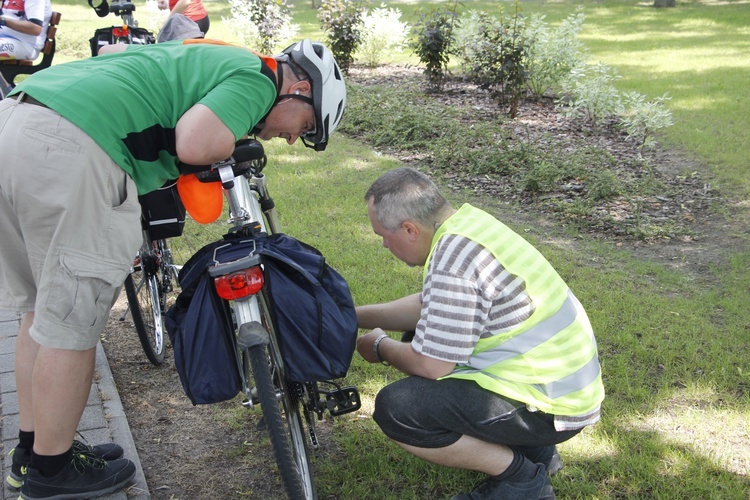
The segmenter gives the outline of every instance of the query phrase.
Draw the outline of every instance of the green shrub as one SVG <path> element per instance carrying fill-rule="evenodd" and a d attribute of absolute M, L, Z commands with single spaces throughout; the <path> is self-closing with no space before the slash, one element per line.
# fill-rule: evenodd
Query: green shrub
<path fill-rule="evenodd" d="M 627 92 L 623 97 L 618 113 L 621 125 L 626 132 L 629 139 L 635 141 L 642 157 L 645 148 L 656 146 L 656 141 L 653 137 L 653 133 L 663 128 L 673 125 L 671 112 L 662 104 L 670 98 L 667 93 L 648 102 L 645 96 L 636 92 Z"/>
<path fill-rule="evenodd" d="M 617 110 L 621 108 L 621 97 L 614 85 L 615 81 L 620 78 L 611 67 L 599 63 L 572 69 L 570 76 L 563 84 L 563 94 L 558 100 L 558 107 L 562 110 L 563 114 L 569 118 L 585 117 L 596 130 L 604 119 L 616 114 Z"/>
<path fill-rule="evenodd" d="M 479 15 L 476 35 L 468 39 L 475 46 L 470 51 L 465 48 L 467 71 L 470 80 L 486 90 L 490 90 L 500 105 L 503 113 L 511 117 L 515 117 L 525 83 L 524 52 L 525 52 L 521 35 L 522 27 L 518 12 L 518 4 L 516 4 L 516 13 L 509 19 L 496 19 L 487 15 Z"/>
<path fill-rule="evenodd" d="M 503 130 L 498 122 L 485 122 L 474 124 L 469 131 L 456 120 L 452 120 L 441 124 L 445 132 L 443 139 L 430 145 L 432 167 L 444 171 L 466 173 L 464 174 L 500 176 L 510 175 L 514 167 L 514 161 L 509 156 L 508 133 Z"/>
<path fill-rule="evenodd" d="M 347 74 L 354 59 L 354 54 L 361 41 L 362 18 L 364 9 L 361 2 L 349 0 L 322 0 L 318 14 L 318 18 L 327 37 L 330 49 L 337 61 L 342 72 Z"/>
<path fill-rule="evenodd" d="M 461 69 L 468 74 L 471 70 L 472 64 L 480 51 L 481 37 L 482 30 L 488 25 L 494 25 L 498 30 L 502 26 L 497 18 L 485 12 L 471 9 L 460 17 L 460 22 L 454 28 L 454 45 L 453 52 L 458 58 Z"/>
<path fill-rule="evenodd" d="M 364 88 L 356 85 L 350 85 L 347 97 L 347 118 L 342 123 L 342 130 L 346 132 L 356 131 L 364 135 L 365 139 L 377 146 L 384 146 L 400 149 L 427 149 L 433 142 L 446 136 L 446 130 L 450 129 L 453 123 L 457 123 L 450 110 L 437 106 L 425 110 L 426 102 L 419 102 L 422 98 L 418 93 L 373 87 Z"/>
<path fill-rule="evenodd" d="M 457 2 L 454 2 L 452 9 L 440 8 L 431 10 L 428 14 L 420 13 L 419 20 L 413 25 L 411 46 L 425 68 L 424 72 L 432 89 L 438 91 L 442 89 L 447 70 L 447 65 L 450 60 L 450 56 L 453 50 L 454 27 L 458 21 L 456 11 Z"/>
<path fill-rule="evenodd" d="M 556 92 L 562 88 L 563 83 L 575 68 L 580 68 L 585 62 L 586 55 L 584 47 L 578 36 L 585 19 L 584 13 L 579 13 L 566 17 L 557 29 L 552 30 L 545 21 L 545 15 L 531 14 L 523 29 L 524 46 L 525 52 L 526 86 L 531 93 L 537 96 L 542 96 L 549 91 Z"/>
<path fill-rule="evenodd" d="M 621 194 L 624 187 L 621 181 L 613 171 L 607 168 L 592 170 L 587 184 L 588 196 L 593 200 L 601 200 L 610 199 Z"/>

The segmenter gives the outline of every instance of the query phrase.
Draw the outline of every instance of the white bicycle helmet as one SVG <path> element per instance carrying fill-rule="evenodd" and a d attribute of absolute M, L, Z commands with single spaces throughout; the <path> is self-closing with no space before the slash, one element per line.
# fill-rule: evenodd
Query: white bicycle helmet
<path fill-rule="evenodd" d="M 325 150 L 329 138 L 340 122 L 343 115 L 346 102 L 346 88 L 342 74 L 338 65 L 329 49 L 322 44 L 305 39 L 286 48 L 283 52 L 293 62 L 303 69 L 309 76 L 312 88 L 312 104 L 314 108 L 316 127 L 315 131 L 305 135 L 302 139 L 306 146 L 319 151 Z"/>

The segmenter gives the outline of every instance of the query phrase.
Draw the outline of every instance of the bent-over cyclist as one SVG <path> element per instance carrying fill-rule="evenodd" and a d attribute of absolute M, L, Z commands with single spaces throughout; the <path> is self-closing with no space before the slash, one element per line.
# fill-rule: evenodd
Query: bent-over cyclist
<path fill-rule="evenodd" d="M 177 160 L 192 165 L 208 165 L 230 156 L 237 141 L 251 132 L 264 141 L 278 136 L 291 145 L 300 137 L 307 146 L 322 152 L 340 122 L 346 101 L 346 88 L 337 63 L 326 46 L 306 40 L 294 44 L 275 57 L 262 57 L 246 49 L 215 41 L 193 40 L 147 45 L 122 45 L 114 53 L 54 66 L 25 79 L 0 104 L 0 234 L 0 308 L 23 312 L 15 353 L 15 373 L 19 402 L 19 441 L 14 451 L 11 476 L 24 498 L 51 497 L 65 491 L 67 495 L 95 496 L 118 490 L 131 481 L 136 468 L 117 445 L 89 447 L 73 441 L 90 389 L 94 366 L 95 347 L 114 300 L 142 241 L 138 195 L 149 192 L 178 177 Z"/>

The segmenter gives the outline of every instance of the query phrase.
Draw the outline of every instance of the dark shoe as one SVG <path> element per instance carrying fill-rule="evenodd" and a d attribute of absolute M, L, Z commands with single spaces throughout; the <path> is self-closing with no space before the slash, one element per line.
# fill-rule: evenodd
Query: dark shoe
<path fill-rule="evenodd" d="M 555 446 L 554 452 L 549 462 L 542 462 L 547 468 L 548 473 L 550 477 L 554 475 L 560 471 L 564 466 L 564 464 Z"/>
<path fill-rule="evenodd" d="M 531 481 L 523 483 L 516 483 L 504 481 L 499 481 L 494 477 L 490 477 L 478 485 L 471 493 L 454 496 L 451 500 L 554 500 L 556 497 L 549 478 L 546 468 L 543 464 L 537 464 L 537 472 L 535 476 Z"/>
<path fill-rule="evenodd" d="M 137 471 L 134 463 L 127 459 L 119 459 L 111 461 L 104 460 L 85 453 L 74 454 L 70 463 L 54 476 L 48 478 L 41 475 L 38 470 L 29 467 L 21 491 L 20 497 L 27 500 L 41 498 L 67 499 L 82 498 L 92 498 L 116 492 L 121 489 L 131 481 Z"/>
<path fill-rule="evenodd" d="M 15 489 L 21 488 L 25 474 L 25 470 L 29 465 L 31 460 L 31 456 L 30 452 L 22 448 L 14 448 L 8 454 L 12 456 L 12 464 L 10 472 L 6 478 L 6 483 L 10 488 Z M 95 446 L 90 446 L 80 441 L 73 441 L 72 450 L 73 454 L 87 453 L 104 460 L 114 460 L 122 457 L 124 453 L 122 447 L 114 443 L 107 443 Z"/>

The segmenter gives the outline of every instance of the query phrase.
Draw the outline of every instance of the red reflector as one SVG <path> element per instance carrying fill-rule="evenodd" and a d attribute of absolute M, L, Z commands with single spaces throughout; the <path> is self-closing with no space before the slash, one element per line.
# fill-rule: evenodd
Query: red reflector
<path fill-rule="evenodd" d="M 258 293 L 264 285 L 262 270 L 257 266 L 226 275 L 217 277 L 214 279 L 216 291 L 222 299 L 229 300 L 233 300 L 243 298 Z"/>
<path fill-rule="evenodd" d="M 124 25 L 124 26 L 120 28 L 116 27 L 113 27 L 113 36 L 118 37 L 127 37 L 128 35 L 129 29 L 127 25 Z"/>

